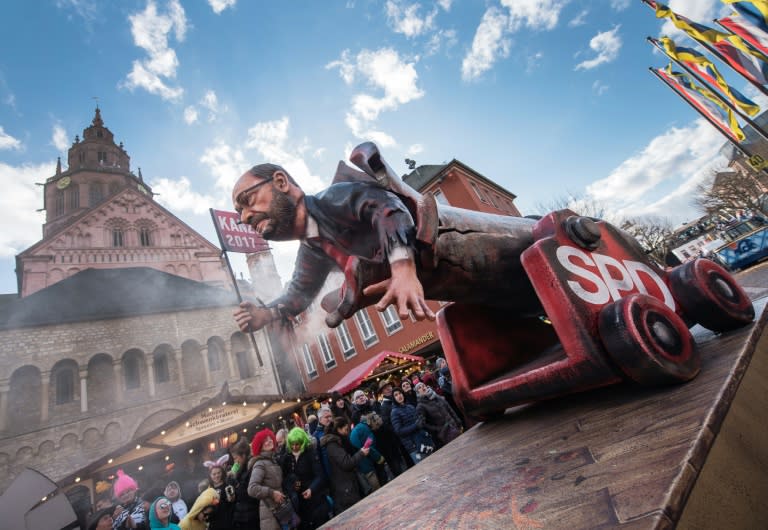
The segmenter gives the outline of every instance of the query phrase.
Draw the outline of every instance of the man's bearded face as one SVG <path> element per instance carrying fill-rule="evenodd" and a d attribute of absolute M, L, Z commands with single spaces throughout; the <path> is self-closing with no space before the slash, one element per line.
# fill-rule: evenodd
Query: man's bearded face
<path fill-rule="evenodd" d="M 283 241 L 295 239 L 293 232 L 297 214 L 297 207 L 291 199 L 289 195 L 273 187 L 272 190 L 272 196 L 268 211 L 262 214 L 255 214 L 251 220 L 251 225 L 257 233 L 259 233 L 264 240 Z"/>

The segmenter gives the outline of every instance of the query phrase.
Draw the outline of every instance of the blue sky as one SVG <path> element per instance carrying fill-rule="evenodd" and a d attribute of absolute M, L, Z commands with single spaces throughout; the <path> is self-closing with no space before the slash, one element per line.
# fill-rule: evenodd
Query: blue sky
<path fill-rule="evenodd" d="M 41 238 L 42 189 L 34 184 L 54 175 L 56 160 L 91 121 L 97 98 L 106 125 L 126 147 L 134 172 L 140 167 L 160 203 L 215 243 L 208 207 L 229 208 L 231 184 L 248 166 L 267 161 L 283 164 L 310 193 L 327 186 L 338 162 L 360 141 L 375 140 L 394 169 L 404 173 L 406 156 L 422 164 L 438 164 L 457 158 L 517 195 L 522 214 L 542 213 L 539 208 L 572 194 L 604 204 L 615 217 L 658 216 L 677 224 L 698 216 L 690 202 L 695 185 L 725 161 L 718 154 L 724 138 L 648 72 L 648 67 L 667 64 L 644 38 L 668 34 L 685 46 L 695 46 L 639 0 L 339 0 L 335 1 L 141 0 L 11 0 L 4 3 L 0 29 L 0 174 L 4 189 L 0 197 L 0 293 L 15 292 L 14 256 Z M 668 3 L 677 12 L 703 24 L 730 11 L 718 0 L 673 0 Z M 275 245 L 275 258 L 284 280 L 291 274 L 295 243 Z M 720 66 L 729 83 L 763 103 L 741 78 Z"/>

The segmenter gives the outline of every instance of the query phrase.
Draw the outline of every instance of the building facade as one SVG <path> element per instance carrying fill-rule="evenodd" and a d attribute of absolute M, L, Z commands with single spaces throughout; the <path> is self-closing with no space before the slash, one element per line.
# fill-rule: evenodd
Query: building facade
<path fill-rule="evenodd" d="M 43 207 L 46 213 L 42 240 L 17 256 L 17 278 L 19 295 L 24 297 L 88 268 L 119 268 L 143 266 L 226 288 L 230 286 L 220 250 L 155 201 L 150 186 L 144 182 L 140 169 L 137 176 L 130 169 L 130 158 L 122 144 L 115 144 L 113 134 L 105 125 L 97 107 L 91 125 L 83 129 L 83 138 L 76 137 L 68 152 L 68 167 L 64 172 L 59 161 L 54 175 L 46 179 L 43 188 Z"/>
<path fill-rule="evenodd" d="M 273 350 L 269 329 L 258 332 L 251 337 L 239 331 L 231 315 L 238 302 L 219 249 L 154 200 L 150 186 L 131 171 L 129 157 L 122 144 L 116 145 L 97 108 L 92 122 L 70 147 L 66 172 L 58 164 L 54 175 L 45 181 L 43 191 L 46 214 L 42 240 L 17 256 L 18 296 L 3 295 L 0 301 L 0 494 L 25 467 L 32 467 L 56 481 L 68 480 L 72 473 L 98 463 L 102 477 L 114 475 L 111 460 L 131 462 L 132 458 L 117 458 L 130 442 L 140 438 L 220 395 L 262 397 L 266 403 L 303 395 L 293 359 Z M 268 249 L 248 258 L 261 294 L 280 292 L 279 277 Z M 127 469 L 145 488 L 153 478 L 140 468 Z M 84 477 L 77 490 L 86 483 L 88 502 L 94 501 L 93 482 Z M 185 439 L 185 451 L 203 440 Z M 264 418 L 269 419 L 273 406 L 263 405 Z M 208 455 L 200 453 L 198 465 Z M 76 485 L 59 483 L 67 489 Z"/>
<path fill-rule="evenodd" d="M 372 306 L 362 309 L 335 329 L 329 329 L 324 323 L 325 314 L 319 303 L 324 293 L 341 285 L 341 275 L 329 277 L 325 289 L 301 317 L 295 328 L 296 334 L 294 351 L 307 391 L 315 393 L 327 392 L 351 370 L 361 365 L 382 351 L 390 351 L 415 355 L 429 360 L 442 354 L 435 321 L 417 321 L 412 318 L 401 320 L 393 306 L 380 313 Z M 521 216 L 514 202 L 516 196 L 461 162 L 455 159 L 444 165 L 422 165 L 403 177 L 405 182 L 423 194 L 432 193 L 438 202 L 456 207 L 500 215 Z M 436 313 L 444 303 L 439 301 L 428 301 L 429 305 Z M 398 378 L 398 370 L 392 374 Z"/>

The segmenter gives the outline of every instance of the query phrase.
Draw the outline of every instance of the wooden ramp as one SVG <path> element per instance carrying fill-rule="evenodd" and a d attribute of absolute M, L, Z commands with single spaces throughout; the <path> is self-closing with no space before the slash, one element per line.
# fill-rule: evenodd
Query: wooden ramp
<path fill-rule="evenodd" d="M 751 529 L 768 527 L 768 346 L 768 336 L 763 333 L 767 317 L 764 299 L 756 303 L 756 321 L 746 328 L 720 336 L 697 327 L 693 329 L 702 354 L 701 375 L 685 385 L 661 388 L 647 388 L 624 384 L 511 410 L 498 420 L 477 425 L 444 448 L 328 523 L 324 528 L 373 529 L 396 528 L 443 529 L 447 528 L 488 529 L 564 529 L 629 528 Z"/>

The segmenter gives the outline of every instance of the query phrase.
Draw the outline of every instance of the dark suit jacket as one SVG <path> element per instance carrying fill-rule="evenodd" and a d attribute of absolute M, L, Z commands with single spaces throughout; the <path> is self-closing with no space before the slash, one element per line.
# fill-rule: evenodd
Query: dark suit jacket
<path fill-rule="evenodd" d="M 315 298 L 330 271 L 337 265 L 342 270 L 348 256 L 354 256 L 375 262 L 386 262 L 393 248 L 414 245 L 415 225 L 412 216 L 400 198 L 395 194 L 374 184 L 359 182 L 344 182 L 334 184 L 319 194 L 303 198 L 309 213 L 318 224 L 319 239 L 301 242 L 292 279 L 281 296 L 267 305 L 281 307 L 281 312 L 296 315 L 304 311 Z"/>

